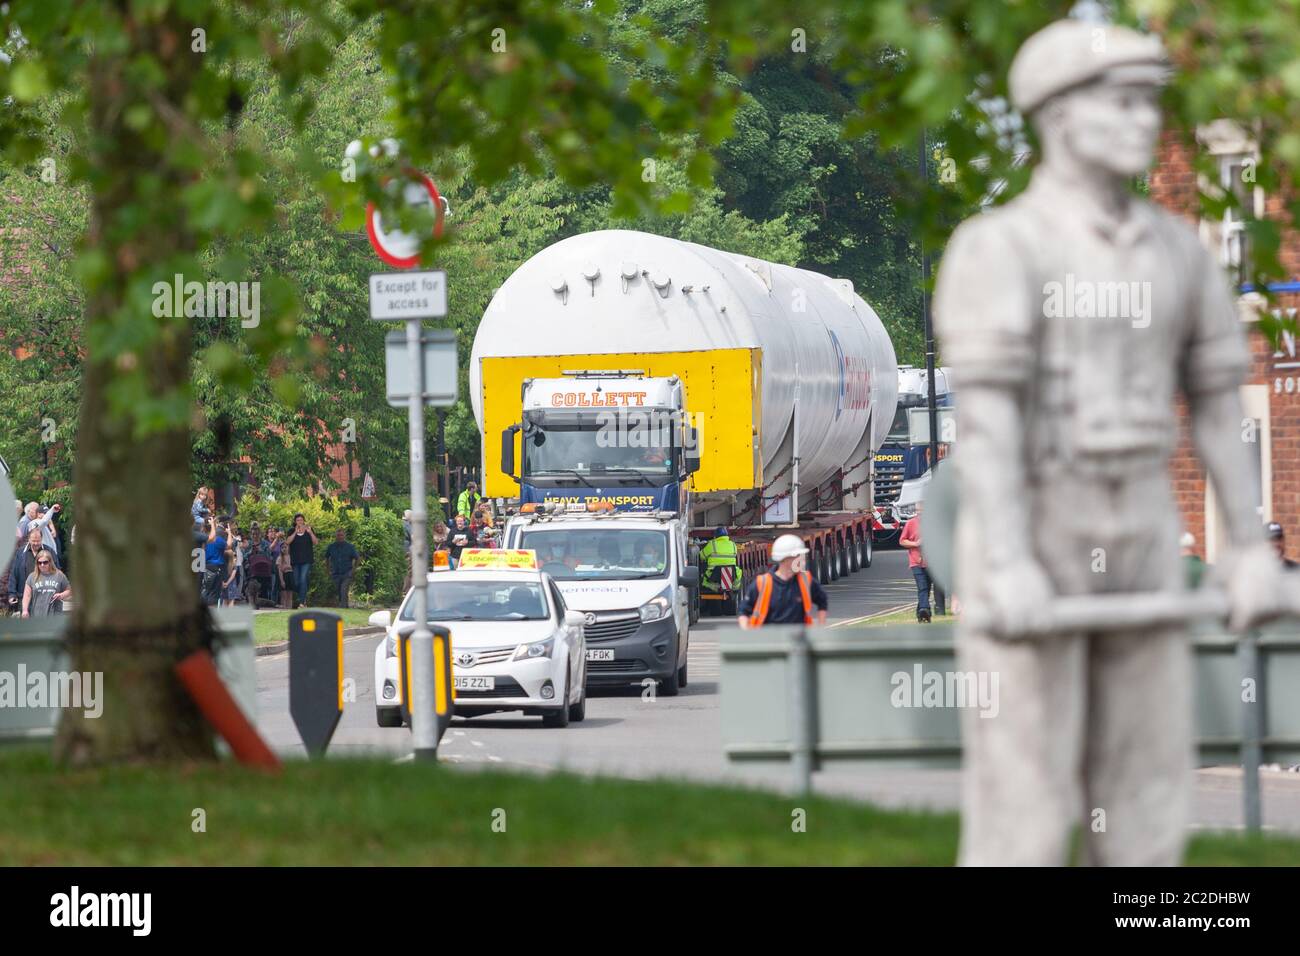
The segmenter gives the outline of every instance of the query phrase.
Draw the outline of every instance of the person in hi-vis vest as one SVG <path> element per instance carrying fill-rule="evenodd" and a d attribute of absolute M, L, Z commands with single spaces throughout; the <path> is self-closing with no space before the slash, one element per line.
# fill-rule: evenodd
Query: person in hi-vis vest
<path fill-rule="evenodd" d="M 777 538 L 772 547 L 771 559 L 776 566 L 773 570 L 760 574 L 747 586 L 739 607 L 738 622 L 742 628 L 754 628 L 769 624 L 814 623 L 813 606 L 817 607 L 815 623 L 825 624 L 828 606 L 828 598 L 824 589 L 803 566 L 803 558 L 809 550 L 797 535 L 786 534 Z"/>
<path fill-rule="evenodd" d="M 703 567 L 701 586 L 705 591 L 713 592 L 739 590 L 742 585 L 742 570 L 738 564 L 738 548 L 729 536 L 727 528 L 718 526 L 713 537 L 701 548 L 699 557 Z"/>

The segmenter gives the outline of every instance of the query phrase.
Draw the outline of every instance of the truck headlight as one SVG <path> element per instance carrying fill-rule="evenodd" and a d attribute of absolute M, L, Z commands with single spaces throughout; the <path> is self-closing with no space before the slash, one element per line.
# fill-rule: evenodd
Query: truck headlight
<path fill-rule="evenodd" d="M 642 622 L 651 622 L 660 620 L 668 616 L 671 611 L 671 605 L 666 594 L 660 594 L 648 601 L 639 608 L 639 614 Z"/>
<path fill-rule="evenodd" d="M 554 648 L 555 638 L 552 637 L 542 641 L 519 645 L 512 660 L 521 660 L 551 657 Z"/>

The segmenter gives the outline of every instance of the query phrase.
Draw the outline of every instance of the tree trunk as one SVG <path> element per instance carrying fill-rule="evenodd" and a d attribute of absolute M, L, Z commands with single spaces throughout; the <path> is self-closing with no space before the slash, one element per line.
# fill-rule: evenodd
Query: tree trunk
<path fill-rule="evenodd" d="M 125 413 L 110 404 L 110 387 L 139 373 L 145 401 L 189 393 L 191 338 L 186 318 L 157 318 L 127 297 L 128 281 L 171 281 L 169 258 L 195 249 L 195 234 L 186 220 L 181 194 L 195 174 L 176 167 L 172 145 L 183 133 L 186 95 L 200 67 L 191 61 L 188 27 L 169 16 L 158 24 L 133 22 L 125 0 L 113 3 L 128 26 L 129 48 L 119 53 L 99 51 L 90 64 L 85 156 L 91 188 L 91 215 L 86 248 L 104 255 L 109 274 L 88 288 L 76 483 L 77 550 L 69 647 L 74 669 L 103 673 L 103 716 L 89 720 L 80 710 L 65 709 L 56 740 L 56 757 L 75 764 L 115 761 L 214 758 L 213 733 L 175 677 L 173 664 L 202 644 L 207 618 L 198 598 L 192 563 L 193 538 L 189 530 L 190 438 L 188 421 L 141 434 L 133 409 Z M 152 56 L 166 79 L 152 96 L 137 87 L 127 67 L 131 57 Z M 132 109 L 147 106 L 170 133 L 159 137 L 157 125 L 142 133 L 126 125 Z M 120 343 L 123 328 L 152 328 L 139 354 Z"/>

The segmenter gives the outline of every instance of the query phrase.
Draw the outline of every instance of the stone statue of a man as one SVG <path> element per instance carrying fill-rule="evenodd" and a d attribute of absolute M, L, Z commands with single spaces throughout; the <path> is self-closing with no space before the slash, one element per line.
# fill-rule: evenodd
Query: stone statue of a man
<path fill-rule="evenodd" d="M 1249 357 L 1224 272 L 1186 224 L 1132 194 L 1131 184 L 1151 163 L 1159 131 L 1158 92 L 1167 68 L 1159 40 L 1123 28 L 1060 20 L 1027 39 L 1010 67 L 1011 98 L 1036 129 L 1042 153 L 1026 193 L 961 225 L 947 247 L 936 284 L 935 314 L 946 363 L 954 368 L 962 405 L 956 588 L 966 610 L 957 648 L 961 670 L 999 673 L 1000 711 L 994 719 L 965 719 L 961 863 L 972 865 L 1065 863 L 1071 832 L 1080 825 L 1089 862 L 1114 865 L 1177 864 L 1188 822 L 1192 765 L 1191 658 L 1186 636 L 1177 628 L 1103 629 L 1068 635 L 1042 633 L 1055 596 L 1176 592 L 1183 587 L 1178 554 L 1180 523 L 1166 467 L 1176 441 L 1175 394 L 1186 396 L 1197 451 L 1220 495 L 1229 537 L 1225 584 L 1238 628 L 1274 611 L 1280 580 L 1255 510 L 1258 476 L 1243 435 L 1239 391 Z"/>

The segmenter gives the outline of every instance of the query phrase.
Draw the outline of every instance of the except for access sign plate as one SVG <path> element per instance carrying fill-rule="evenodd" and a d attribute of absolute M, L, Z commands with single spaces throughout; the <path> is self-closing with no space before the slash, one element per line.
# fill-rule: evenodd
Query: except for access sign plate
<path fill-rule="evenodd" d="M 445 317 L 447 313 L 447 289 L 446 272 L 439 270 L 370 275 L 370 318 L 376 320 L 401 320 Z"/>

